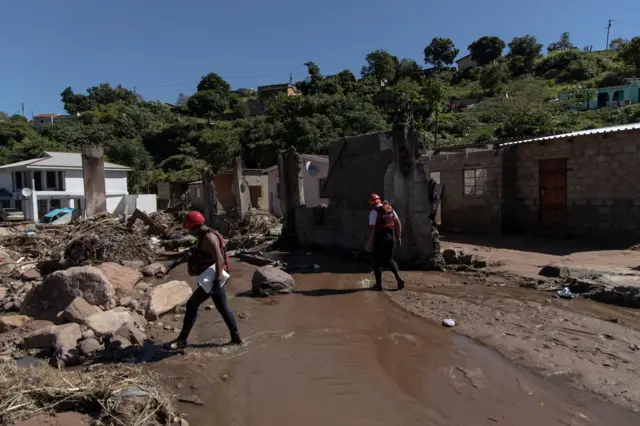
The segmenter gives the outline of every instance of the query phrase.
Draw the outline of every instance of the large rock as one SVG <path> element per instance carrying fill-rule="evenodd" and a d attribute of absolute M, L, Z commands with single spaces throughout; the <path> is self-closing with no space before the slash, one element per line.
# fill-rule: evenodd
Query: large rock
<path fill-rule="evenodd" d="M 44 327 L 37 330 L 25 337 L 22 346 L 25 349 L 46 349 L 75 348 L 78 340 L 83 336 L 79 324 L 71 323 L 57 326 L 53 325 Z"/>
<path fill-rule="evenodd" d="M 26 296 L 22 305 L 21 313 L 35 318 L 58 321 L 57 314 L 67 308 L 76 297 L 83 297 L 90 305 L 101 305 L 108 309 L 115 306 L 115 291 L 105 276 L 98 268 L 87 266 L 83 267 L 75 267 L 49 274 L 44 280 L 42 284 L 33 288 Z"/>
<path fill-rule="evenodd" d="M 136 345 L 143 345 L 146 339 L 146 335 L 132 324 L 124 324 L 114 335 L 122 337 L 126 339 L 130 342 Z"/>
<path fill-rule="evenodd" d="M 151 264 L 146 266 L 141 269 L 142 274 L 147 277 L 150 277 L 158 275 L 162 275 L 166 274 L 167 270 L 167 269 L 163 264 L 159 263 L 153 263 Z"/>
<path fill-rule="evenodd" d="M 264 266 L 257 269 L 254 273 L 252 280 L 252 290 L 254 294 L 261 296 L 266 296 L 274 294 L 289 293 L 295 290 L 295 281 L 292 276 L 278 268 L 271 266 Z"/>
<path fill-rule="evenodd" d="M 142 261 L 138 261 L 134 260 L 133 261 L 129 260 L 124 260 L 120 262 L 121 265 L 128 268 L 136 270 L 140 270 L 146 264 Z"/>
<path fill-rule="evenodd" d="M 147 319 L 151 320 L 155 320 L 159 318 L 159 316 L 172 310 L 177 306 L 184 305 L 191 296 L 192 295 L 192 291 L 188 283 L 183 281 L 172 281 L 160 285 L 152 289 L 149 293 L 150 298 L 147 313 Z"/>
<path fill-rule="evenodd" d="M 6 297 L 8 290 L 6 287 L 0 287 L 0 301 Z"/>
<path fill-rule="evenodd" d="M 76 297 L 66 309 L 62 312 L 61 318 L 66 321 L 71 322 L 79 323 L 79 324 L 83 323 L 86 318 L 94 314 L 102 312 L 101 309 L 88 303 L 88 302 L 81 297 Z"/>
<path fill-rule="evenodd" d="M 97 336 L 100 336 L 111 333 L 112 334 L 119 330 L 123 325 L 128 324 L 134 325 L 133 317 L 127 311 L 111 311 L 102 312 L 91 315 L 84 320 L 84 324 L 89 328 L 94 331 Z"/>
<path fill-rule="evenodd" d="M 117 292 L 123 292 L 127 293 L 131 292 L 136 284 L 142 279 L 142 274 L 138 271 L 116 263 L 108 262 L 100 265 L 97 267 L 100 269 L 116 291 Z"/>
<path fill-rule="evenodd" d="M 0 333 L 8 332 L 14 329 L 22 327 L 32 319 L 28 316 L 20 315 L 8 315 L 0 317 Z"/>
<path fill-rule="evenodd" d="M 447 248 L 442 252 L 442 256 L 448 266 L 449 265 L 463 264 L 462 259 L 466 256 L 468 256 L 466 252 L 463 248 Z"/>
<path fill-rule="evenodd" d="M 25 270 L 21 274 L 21 279 L 25 281 L 32 281 L 39 280 L 42 278 L 40 273 L 37 269 L 33 268 Z"/>
<path fill-rule="evenodd" d="M 85 340 L 80 344 L 79 348 L 81 353 L 85 355 L 89 355 L 101 349 L 101 345 L 99 341 L 93 338 L 90 338 Z"/>

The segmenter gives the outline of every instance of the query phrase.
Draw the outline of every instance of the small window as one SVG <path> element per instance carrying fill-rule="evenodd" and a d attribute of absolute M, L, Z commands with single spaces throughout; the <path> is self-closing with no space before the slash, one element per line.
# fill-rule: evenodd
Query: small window
<path fill-rule="evenodd" d="M 15 188 L 17 190 L 21 190 L 23 187 L 23 172 L 14 172 L 14 176 Z"/>
<path fill-rule="evenodd" d="M 322 197 L 322 192 L 326 182 L 326 178 L 322 178 L 318 179 L 318 187 L 319 193 Z"/>
<path fill-rule="evenodd" d="M 42 191 L 42 172 L 40 171 L 36 171 L 35 173 L 34 171 L 33 177 L 35 185 L 35 190 L 38 191 Z"/>
<path fill-rule="evenodd" d="M 476 169 L 464 169 L 464 195 L 484 195 L 486 192 L 487 170 L 483 168 Z"/>
<path fill-rule="evenodd" d="M 430 178 L 435 181 L 436 184 L 440 184 L 441 182 L 441 180 L 440 171 L 433 171 L 435 172 L 430 172 Z"/>
<path fill-rule="evenodd" d="M 42 124 L 44 123 L 44 119 L 41 118 L 40 121 L 41 125 Z"/>
<path fill-rule="evenodd" d="M 49 189 L 56 189 L 57 181 L 56 176 L 56 172 L 54 171 L 47 171 L 46 174 L 46 188 Z"/>
<path fill-rule="evenodd" d="M 58 183 L 57 190 L 60 191 L 65 191 L 64 176 L 64 172 L 60 171 L 57 172 Z"/>
<path fill-rule="evenodd" d="M 52 199 L 50 205 L 50 210 L 57 209 L 61 208 L 61 200 L 59 199 Z"/>
<path fill-rule="evenodd" d="M 22 211 L 22 200 L 15 200 L 14 203 L 14 207 L 18 210 Z"/>
<path fill-rule="evenodd" d="M 195 189 L 195 197 L 199 199 L 201 196 L 201 188 L 198 186 L 196 186 Z"/>

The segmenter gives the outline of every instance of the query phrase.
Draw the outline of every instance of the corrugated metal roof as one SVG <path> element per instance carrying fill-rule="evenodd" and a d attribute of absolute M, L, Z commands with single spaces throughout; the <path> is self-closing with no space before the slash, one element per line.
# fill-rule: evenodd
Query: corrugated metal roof
<path fill-rule="evenodd" d="M 535 142 L 549 140 L 568 138 L 587 135 L 609 133 L 632 130 L 640 129 L 640 123 L 636 123 L 592 129 L 590 129 L 568 133 L 545 136 L 504 142 L 498 141 L 489 142 L 497 145 L 504 146 Z"/>
<path fill-rule="evenodd" d="M 46 151 L 40 157 L 33 159 L 0 166 L 0 169 L 10 169 L 22 167 L 31 168 L 61 168 L 82 169 L 82 157 L 80 153 L 58 152 Z M 113 163 L 105 162 L 104 165 L 105 170 L 131 171 L 131 168 Z"/>

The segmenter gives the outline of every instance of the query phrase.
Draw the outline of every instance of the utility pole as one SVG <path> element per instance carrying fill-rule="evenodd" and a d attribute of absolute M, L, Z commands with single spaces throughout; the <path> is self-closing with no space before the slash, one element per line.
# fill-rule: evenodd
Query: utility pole
<path fill-rule="evenodd" d="M 610 30 L 612 25 L 612 21 L 610 18 L 608 21 L 607 33 L 605 50 L 609 50 L 609 44 Z"/>
<path fill-rule="evenodd" d="M 137 94 L 136 90 L 136 86 L 134 84 L 133 89 L 134 94 Z"/>
<path fill-rule="evenodd" d="M 21 109 L 23 118 L 25 115 L 25 108 L 24 103 L 21 103 Z"/>

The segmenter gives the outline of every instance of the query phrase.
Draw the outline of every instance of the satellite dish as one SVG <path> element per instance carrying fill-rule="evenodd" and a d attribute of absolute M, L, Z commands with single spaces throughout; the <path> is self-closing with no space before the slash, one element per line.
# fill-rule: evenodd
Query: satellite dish
<path fill-rule="evenodd" d="M 30 197 L 32 194 L 32 190 L 29 188 L 25 188 L 27 187 L 23 188 L 21 192 L 24 197 Z"/>
<path fill-rule="evenodd" d="M 305 168 L 311 177 L 313 177 L 317 175 L 319 171 L 318 167 L 310 161 L 307 161 L 305 165 Z"/>

